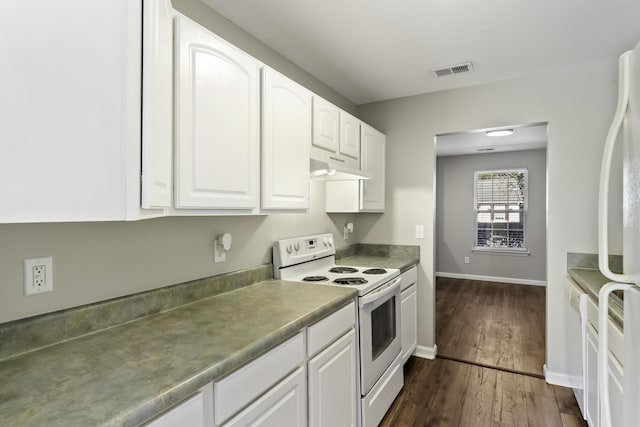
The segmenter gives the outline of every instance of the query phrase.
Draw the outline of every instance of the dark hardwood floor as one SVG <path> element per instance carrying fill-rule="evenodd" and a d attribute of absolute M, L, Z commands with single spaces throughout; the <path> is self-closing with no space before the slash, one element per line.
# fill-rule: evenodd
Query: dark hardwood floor
<path fill-rule="evenodd" d="M 448 426 L 471 427 L 537 426 L 552 427 L 587 426 L 580 414 L 573 392 L 569 389 L 547 384 L 542 377 L 542 368 L 545 358 L 545 289 L 541 287 L 438 278 L 436 292 L 436 341 L 438 345 L 438 358 L 434 360 L 411 358 L 405 366 L 405 385 L 380 425 L 384 427 L 409 426 Z"/>
<path fill-rule="evenodd" d="M 480 364 L 480 365 L 542 376 L 545 357 L 545 287 L 443 278 L 438 278 L 436 286 L 436 341 L 440 357 Z"/>

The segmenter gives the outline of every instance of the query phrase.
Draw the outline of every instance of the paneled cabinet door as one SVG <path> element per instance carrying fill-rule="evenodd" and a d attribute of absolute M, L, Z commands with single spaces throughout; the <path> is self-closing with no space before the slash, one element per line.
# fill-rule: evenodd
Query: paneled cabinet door
<path fill-rule="evenodd" d="M 599 403 L 597 363 L 598 355 L 598 335 L 591 325 L 587 323 L 586 332 L 586 338 L 585 377 L 585 417 L 587 422 L 590 427 L 599 427 Z"/>
<path fill-rule="evenodd" d="M 273 70 L 264 67 L 263 72 L 263 105 L 262 109 L 263 119 L 262 124 L 263 128 L 261 181 L 262 189 L 261 205 L 263 209 L 305 210 L 309 208 L 310 173 L 309 168 L 311 140 L 312 96 L 308 90 Z"/>
<path fill-rule="evenodd" d="M 313 98 L 313 145 L 326 149 L 334 153 L 338 153 L 339 149 L 340 127 L 340 109 L 322 98 L 315 96 Z"/>
<path fill-rule="evenodd" d="M 415 284 L 401 292 L 401 315 L 402 345 L 402 358 L 404 363 L 408 360 L 417 344 L 417 293 L 416 291 L 417 287 Z"/>
<path fill-rule="evenodd" d="M 353 116 L 343 111 L 340 111 L 340 141 L 339 145 L 341 154 L 357 159 L 360 157 L 360 120 Z"/>
<path fill-rule="evenodd" d="M 260 398 L 250 405 L 238 415 L 223 426 L 226 427 L 281 427 L 285 426 L 296 427 L 306 427 L 306 406 L 305 377 L 306 371 L 304 367 L 300 367 L 288 377 L 273 387 Z"/>
<path fill-rule="evenodd" d="M 357 394 L 356 385 L 357 374 L 356 369 L 356 354 L 355 333 L 353 329 L 308 362 L 309 378 L 308 390 L 309 398 L 309 427 L 321 427 L 325 426 L 340 427 L 355 427 L 356 423 Z"/>
<path fill-rule="evenodd" d="M 361 162 L 362 170 L 373 175 L 372 179 L 359 181 L 362 188 L 360 195 L 360 208 L 364 211 L 373 211 L 382 212 L 385 208 L 385 154 L 386 136 L 366 124 L 362 124 L 362 145 Z"/>
<path fill-rule="evenodd" d="M 257 61 L 184 16 L 177 15 L 176 20 L 176 103 L 175 208 L 216 209 L 247 209 L 258 208 L 258 180 L 260 144 L 259 135 L 259 65 Z"/>

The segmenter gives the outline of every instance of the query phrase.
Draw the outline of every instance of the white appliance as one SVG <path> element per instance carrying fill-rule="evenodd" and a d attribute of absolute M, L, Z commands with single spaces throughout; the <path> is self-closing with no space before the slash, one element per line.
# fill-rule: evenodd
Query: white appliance
<path fill-rule="evenodd" d="M 281 240 L 275 243 L 273 248 L 274 276 L 278 279 L 329 286 L 347 286 L 357 290 L 358 300 L 358 333 L 359 375 L 358 388 L 360 400 L 358 421 L 361 427 L 374 427 L 378 425 L 393 402 L 403 385 L 403 376 L 401 352 L 401 278 L 399 269 L 350 266 L 338 266 L 335 262 L 335 249 L 332 234 L 322 234 Z"/>
<path fill-rule="evenodd" d="M 624 290 L 624 351 L 623 356 L 624 424 L 616 427 L 624 427 L 637 426 L 640 419 L 640 43 L 635 48 L 622 54 L 619 60 L 619 91 L 616 112 L 606 140 L 601 169 L 599 210 L 599 266 L 602 273 L 612 281 L 601 289 L 599 296 L 599 326 L 600 334 L 598 358 L 598 379 L 601 405 L 600 427 L 611 427 L 611 423 L 607 355 L 607 334 L 608 296 L 612 290 Z M 623 148 L 623 274 L 616 274 L 611 271 L 608 264 L 608 191 L 614 145 L 621 141 Z M 620 129 L 623 134 L 618 138 Z"/>

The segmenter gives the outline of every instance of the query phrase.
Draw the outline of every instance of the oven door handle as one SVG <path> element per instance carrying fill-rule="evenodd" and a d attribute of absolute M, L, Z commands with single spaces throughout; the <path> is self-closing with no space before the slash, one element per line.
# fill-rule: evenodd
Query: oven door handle
<path fill-rule="evenodd" d="M 361 306 L 365 306 L 381 299 L 383 299 L 397 291 L 400 286 L 401 278 L 402 277 L 398 276 L 390 282 L 390 283 L 379 288 L 373 292 L 361 298 Z"/>

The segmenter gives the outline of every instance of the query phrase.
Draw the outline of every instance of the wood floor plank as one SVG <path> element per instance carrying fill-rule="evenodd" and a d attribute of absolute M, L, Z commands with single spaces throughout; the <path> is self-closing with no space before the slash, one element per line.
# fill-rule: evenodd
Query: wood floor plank
<path fill-rule="evenodd" d="M 525 392 L 526 403 L 527 407 L 527 419 L 529 427 L 562 427 L 562 422 L 556 402 L 555 397 L 546 395 L 529 392 Z"/>
<path fill-rule="evenodd" d="M 527 420 L 526 403 L 523 391 L 524 387 L 523 376 L 504 372 L 498 371 L 496 381 L 496 390 L 494 398 L 493 418 L 494 424 L 501 425 L 507 425 L 521 427 L 526 427 L 528 424 Z"/>
<path fill-rule="evenodd" d="M 471 425 L 479 427 L 493 425 L 493 408 L 495 400 L 497 371 L 476 366 L 471 366 L 471 370 L 469 382 L 463 403 L 460 421 L 460 425 Z"/>

